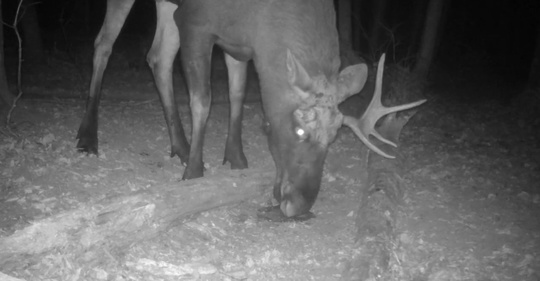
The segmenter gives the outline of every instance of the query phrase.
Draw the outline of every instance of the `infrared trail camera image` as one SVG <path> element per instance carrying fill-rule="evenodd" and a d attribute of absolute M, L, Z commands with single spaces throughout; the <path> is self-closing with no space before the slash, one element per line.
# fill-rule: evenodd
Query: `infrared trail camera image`
<path fill-rule="evenodd" d="M 540 184 L 540 36 L 540 2 L 420 0 L 416 1 L 376 0 L 66 0 L 48 1 L 0 1 L 0 120 L 0 280 L 417 280 L 436 281 L 513 280 L 536 281 L 540 278 Z"/>

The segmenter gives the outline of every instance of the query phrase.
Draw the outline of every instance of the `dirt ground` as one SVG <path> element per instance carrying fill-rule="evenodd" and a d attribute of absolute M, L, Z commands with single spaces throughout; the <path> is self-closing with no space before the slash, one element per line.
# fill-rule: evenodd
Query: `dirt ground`
<path fill-rule="evenodd" d="M 540 136 L 537 124 L 522 122 L 516 109 L 478 92 L 501 91 L 495 86 L 489 87 L 454 81 L 430 86 L 427 95 L 429 100 L 402 131 L 400 151 L 404 156 L 405 203 L 401 211 L 397 240 L 392 249 L 391 266 L 393 280 L 513 280 L 540 281 Z M 124 64 L 119 56 L 113 59 L 104 83 L 104 100 L 100 108 L 99 157 L 77 153 L 75 136 L 83 114 L 84 96 L 89 79 L 89 68 L 81 71 L 68 62 L 58 59 L 45 66 L 27 71 L 27 99 L 22 100 L 13 115 L 13 127 L 19 138 L 0 135 L 0 238 L 50 216 L 97 202 L 103 198 L 128 194 L 166 183 L 181 185 L 183 167 L 178 158 L 169 158 L 169 141 L 161 107 L 149 70 Z M 55 251 L 44 253 L 39 262 L 26 262 L 0 267 L 1 273 L 25 280 L 339 280 L 348 262 L 356 253 L 354 242 L 359 190 L 366 184 L 360 178 L 363 145 L 349 129 L 342 128 L 327 157 L 321 192 L 313 210 L 316 217 L 304 222 L 272 222 L 256 218 L 257 209 L 271 205 L 271 186 L 265 194 L 242 203 L 201 213 L 158 236 L 104 256 L 97 263 L 85 264 L 85 257 L 75 258 L 62 255 Z M 221 64 L 214 71 L 214 102 L 206 133 L 204 156 L 208 175 L 230 167 L 222 164 L 228 117 L 225 74 Z M 247 103 L 244 107 L 243 144 L 250 168 L 274 171 L 274 166 L 262 129 L 262 114 L 255 81 L 251 78 Z M 190 118 L 181 78 L 177 77 L 176 85 L 182 120 L 189 133 Z M 357 97 L 344 106 L 356 115 L 363 99 Z"/>

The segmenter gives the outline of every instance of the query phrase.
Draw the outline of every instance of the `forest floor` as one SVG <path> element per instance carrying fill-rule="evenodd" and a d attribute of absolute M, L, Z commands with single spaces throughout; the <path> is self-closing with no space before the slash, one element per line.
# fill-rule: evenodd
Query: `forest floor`
<path fill-rule="evenodd" d="M 405 202 L 401 210 L 396 243 L 392 249 L 392 269 L 395 280 L 513 280 L 540 281 L 540 134 L 537 124 L 520 121 L 519 110 L 500 101 L 492 91 L 503 91 L 494 84 L 458 78 L 428 87 L 428 100 L 403 130 L 399 148 L 404 158 Z M 100 108 L 99 157 L 77 153 L 75 136 L 83 115 L 90 70 L 82 71 L 67 60 L 53 59 L 45 66 L 25 70 L 25 92 L 29 94 L 19 104 L 12 117 L 14 130 L 20 137 L 0 136 L 0 237 L 7 237 L 39 220 L 114 196 L 129 194 L 165 183 L 180 184 L 184 168 L 178 158 L 169 158 L 169 141 L 161 107 L 149 69 L 124 63 L 121 56 L 112 59 L 103 86 L 103 101 Z M 366 184 L 360 177 L 363 145 L 349 129 L 342 128 L 328 153 L 319 197 L 312 210 L 316 217 L 304 222 L 273 222 L 257 218 L 257 209 L 268 206 L 272 198 L 270 185 L 263 195 L 241 203 L 201 213 L 155 238 L 143 241 L 104 257 L 97 263 L 87 264 L 83 258 L 71 260 L 53 251 L 43 254 L 39 262 L 13 264 L 0 269 L 0 273 L 24 280 L 338 280 L 356 250 L 353 246 L 356 233 L 354 221 L 357 214 L 359 190 Z M 213 77 L 214 101 L 206 132 L 204 155 L 207 176 L 230 167 L 222 164 L 228 117 L 226 75 L 222 63 L 215 68 Z M 243 143 L 250 168 L 273 171 L 274 167 L 261 126 L 263 118 L 255 79 L 252 73 L 244 108 Z M 186 131 L 190 132 L 190 119 L 186 93 L 180 75 L 176 75 L 177 98 Z M 365 100 L 359 97 L 348 101 L 344 106 L 353 115 Z M 180 269 L 193 268 L 188 274 Z"/>

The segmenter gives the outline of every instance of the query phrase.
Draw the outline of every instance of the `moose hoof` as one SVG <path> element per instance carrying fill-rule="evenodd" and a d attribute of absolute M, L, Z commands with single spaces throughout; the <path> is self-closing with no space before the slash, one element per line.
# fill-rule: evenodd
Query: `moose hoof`
<path fill-rule="evenodd" d="M 245 158 L 245 157 L 238 159 L 232 160 L 232 159 L 228 157 L 224 157 L 222 164 L 225 165 L 228 161 L 231 165 L 231 169 L 233 170 L 242 169 L 247 169 L 248 167 L 247 161 Z"/>
<path fill-rule="evenodd" d="M 171 151 L 170 156 L 170 158 L 175 158 L 173 157 L 177 156 L 180 158 L 182 165 L 187 166 L 188 161 L 189 157 L 189 153 L 183 153 L 181 149 L 174 149 L 174 147 Z"/>
<path fill-rule="evenodd" d="M 188 164 L 188 165 L 185 170 L 183 175 L 182 180 L 188 180 L 203 177 L 204 173 L 204 165 L 201 165 L 198 167 L 193 168 L 193 167 Z"/>
<path fill-rule="evenodd" d="M 79 152 L 84 153 L 97 155 L 98 153 L 98 147 L 97 140 L 93 140 L 85 138 L 80 138 L 78 142 L 76 147 Z"/>
<path fill-rule="evenodd" d="M 275 205 L 277 206 L 264 207 L 257 210 L 257 217 L 262 220 L 272 221 L 273 222 L 297 222 L 306 221 L 316 216 L 311 212 L 304 213 L 304 214 L 291 217 L 288 217 L 283 214 L 280 208 L 280 205 Z"/>

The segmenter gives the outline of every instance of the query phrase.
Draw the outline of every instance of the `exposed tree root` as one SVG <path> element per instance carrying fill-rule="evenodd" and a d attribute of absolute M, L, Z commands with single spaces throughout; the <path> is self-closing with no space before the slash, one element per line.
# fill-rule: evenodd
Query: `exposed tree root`
<path fill-rule="evenodd" d="M 105 199 L 98 203 L 84 206 L 78 209 L 58 214 L 45 219 L 33 222 L 30 226 L 15 232 L 11 236 L 0 238 L 0 267 L 5 268 L 14 263 L 20 263 L 22 259 L 31 263 L 32 258 L 37 258 L 49 251 L 59 251 L 92 258 L 92 252 L 105 250 L 111 252 L 120 251 L 135 242 L 154 237 L 173 226 L 188 220 L 194 214 L 222 206 L 241 202 L 261 194 L 266 187 L 270 186 L 274 176 L 273 171 L 243 170 L 226 172 L 198 179 L 154 187 L 150 190 L 129 195 Z"/>

